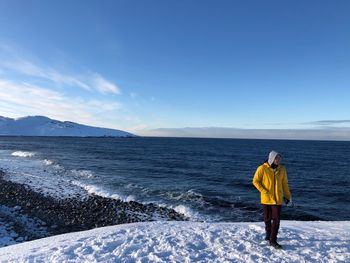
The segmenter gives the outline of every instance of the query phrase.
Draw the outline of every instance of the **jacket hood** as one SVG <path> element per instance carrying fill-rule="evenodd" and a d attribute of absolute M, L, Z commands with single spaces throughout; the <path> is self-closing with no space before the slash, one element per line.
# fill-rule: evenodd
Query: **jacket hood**
<path fill-rule="evenodd" d="M 268 164 L 271 166 L 275 159 L 277 155 L 281 155 L 279 153 L 275 151 L 271 151 L 269 154 L 268 159 Z"/>

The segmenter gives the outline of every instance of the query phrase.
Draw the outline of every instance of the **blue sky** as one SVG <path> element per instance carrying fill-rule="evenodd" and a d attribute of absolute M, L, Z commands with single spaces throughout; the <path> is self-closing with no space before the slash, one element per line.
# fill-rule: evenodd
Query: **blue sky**
<path fill-rule="evenodd" d="M 87 124 L 121 129 L 142 134 L 152 134 L 151 130 L 159 128 L 206 127 L 219 127 L 249 129 L 303 129 L 349 127 L 350 99 L 350 1 L 236 1 L 170 0 L 124 1 L 0 1 L 0 116 L 17 117 L 28 115 L 42 115 L 61 120 L 69 120 Z"/>

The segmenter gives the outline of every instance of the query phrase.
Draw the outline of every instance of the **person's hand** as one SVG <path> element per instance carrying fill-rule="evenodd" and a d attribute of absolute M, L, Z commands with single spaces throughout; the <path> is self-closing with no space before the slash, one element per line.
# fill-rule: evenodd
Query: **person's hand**
<path fill-rule="evenodd" d="M 288 200 L 290 199 L 284 198 L 284 201 L 287 207 L 294 207 L 294 203 L 293 203 L 292 199 Z"/>

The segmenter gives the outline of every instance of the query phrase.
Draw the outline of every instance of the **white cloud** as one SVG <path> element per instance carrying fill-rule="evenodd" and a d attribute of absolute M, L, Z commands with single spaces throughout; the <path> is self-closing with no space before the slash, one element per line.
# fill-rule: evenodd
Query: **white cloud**
<path fill-rule="evenodd" d="M 108 125 L 112 127 L 111 123 L 105 123 L 103 117 L 97 115 L 102 115 L 112 112 L 114 113 L 123 107 L 117 102 L 109 101 L 87 100 L 80 98 L 69 97 L 56 91 L 53 91 L 45 88 L 34 86 L 24 83 L 15 83 L 11 81 L 0 79 L 0 115 L 4 115 L 7 117 L 19 117 L 27 115 L 43 115 L 60 120 L 68 120 L 94 126 L 104 126 Z M 113 126 L 117 124 L 115 122 Z"/>
<path fill-rule="evenodd" d="M 350 125 L 350 120 L 319 120 L 321 121 L 317 121 L 302 123 L 305 125 L 314 125 L 324 127 L 330 126 L 334 126 L 341 127 Z"/>
<path fill-rule="evenodd" d="M 118 86 L 108 81 L 98 74 L 95 73 L 94 75 L 93 82 L 96 89 L 103 94 L 111 93 L 116 94 L 120 94 L 121 92 Z"/>
<path fill-rule="evenodd" d="M 212 127 L 197 128 L 193 127 L 194 128 L 164 128 L 149 130 L 140 130 L 136 133 L 143 136 L 177 137 L 190 137 L 213 138 L 231 138 L 254 139 L 270 139 L 315 140 L 339 140 L 350 141 L 350 128 L 339 128 L 317 129 L 246 129 L 234 128 Z"/>
<path fill-rule="evenodd" d="M 46 80 L 50 81 L 56 84 L 82 88 L 82 89 L 90 91 L 96 90 L 102 94 L 120 94 L 121 92 L 120 88 L 115 84 L 107 80 L 99 74 L 94 72 L 92 73 L 87 73 L 77 76 L 69 74 L 65 74 L 58 71 L 49 67 L 42 67 L 35 64 L 29 61 L 12 54 L 8 56 L 0 56 L 0 72 L 5 75 L 5 70 L 17 73 L 28 76 Z M 4 50 L 0 48 L 0 52 Z"/>
<path fill-rule="evenodd" d="M 55 83 L 62 84 L 70 86 L 76 86 L 88 90 L 93 89 L 89 85 L 80 80 L 76 77 L 71 76 L 62 74 L 52 69 L 47 68 L 45 69 L 37 66 L 28 61 L 21 59 L 17 59 L 14 61 L 4 61 L 0 63 L 0 66 L 5 67 L 3 68 L 9 69 L 18 73 L 34 77 L 45 79 L 51 81 Z"/>

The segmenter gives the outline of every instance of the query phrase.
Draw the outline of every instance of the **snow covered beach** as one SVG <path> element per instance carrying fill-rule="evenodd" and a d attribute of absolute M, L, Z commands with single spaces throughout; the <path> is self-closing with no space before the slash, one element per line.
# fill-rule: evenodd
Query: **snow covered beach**
<path fill-rule="evenodd" d="M 186 217 L 171 209 L 161 207 L 151 204 L 143 204 L 132 201 L 126 202 L 116 199 L 89 194 L 86 190 L 82 189 L 78 191 L 81 195 L 73 197 L 61 198 L 53 197 L 42 192 L 33 190 L 30 184 L 21 184 L 10 180 L 0 168 L 0 247 L 54 235 L 90 229 L 105 226 L 127 223 L 158 220 L 186 220 Z M 61 190 L 57 187 L 56 192 Z"/>
<path fill-rule="evenodd" d="M 350 221 L 336 222 L 315 222 L 283 221 L 280 233 L 280 241 L 284 246 L 284 250 L 276 250 L 266 244 L 262 239 L 264 232 L 263 223 L 209 223 L 187 222 L 148 222 L 128 224 L 99 228 L 87 231 L 65 234 L 0 248 L 0 262 L 350 262 Z"/>
<path fill-rule="evenodd" d="M 263 241 L 264 229 L 258 204 L 243 196 L 253 191 L 249 172 L 239 172 L 236 178 L 228 174 L 224 178 L 220 171 L 217 175 L 204 166 L 201 174 L 202 154 L 194 167 L 184 168 L 183 172 L 172 168 L 186 163 L 181 156 L 183 149 L 188 149 L 187 140 L 176 156 L 171 153 L 171 159 L 177 162 L 166 163 L 166 155 L 159 155 L 157 147 L 149 163 L 143 158 L 151 153 L 145 154 L 143 150 L 157 144 L 144 142 L 140 139 L 133 139 L 133 143 L 141 142 L 138 153 L 131 151 L 128 155 L 129 142 L 106 139 L 80 139 L 78 144 L 71 139 L 53 138 L 39 139 L 20 138 L 14 142 L 4 139 L 2 143 L 5 149 L 0 151 L 0 166 L 2 170 L 0 182 L 0 246 L 9 246 L 0 248 L 0 262 L 184 262 L 349 262 L 349 222 L 346 203 L 349 196 L 341 192 L 348 181 L 339 181 L 331 191 L 337 200 L 328 199 L 322 191 L 317 192 L 317 201 L 333 204 L 327 207 L 322 203 L 314 203 L 314 213 L 299 209 L 282 220 L 279 242 L 285 247 L 283 251 L 274 250 Z M 229 221 L 202 220 L 195 217 L 194 208 L 201 205 L 219 216 L 222 212 L 233 211 Z M 214 185 L 216 191 L 212 195 L 221 195 L 224 188 L 220 182 L 226 178 L 230 190 L 229 195 L 240 199 L 235 201 L 220 196 L 214 197 L 196 188 Z M 325 207 L 324 214 L 343 214 L 342 222 L 317 221 L 328 217 L 319 217 L 321 208 Z M 108 188 L 98 182 L 121 183 L 121 188 Z M 144 167 L 146 177 L 142 177 L 136 182 L 131 183 L 134 177 L 141 175 Z M 141 199 L 143 193 L 155 195 L 152 199 Z M 161 206 L 168 197 L 176 202 Z M 159 187 L 155 188 L 142 182 L 154 184 L 159 181 Z M 158 141 L 160 146 L 169 151 L 168 145 Z M 210 178 L 203 177 L 197 178 L 210 172 Z M 345 173 L 346 169 L 338 171 L 339 176 Z M 302 199 L 299 192 L 299 199 L 308 204 L 307 199 Z M 191 213 L 186 213 L 186 208 L 193 209 Z M 284 209 L 284 215 L 292 210 Z M 239 175 L 246 176 L 244 181 Z M 219 163 L 214 170 L 223 164 Z M 243 162 L 242 167 L 249 165 Z M 136 164 L 138 169 L 133 171 Z M 184 185 L 179 184 L 183 179 Z"/>
<path fill-rule="evenodd" d="M 97 209 L 102 206 L 101 200 L 105 205 L 109 203 L 103 197 L 96 197 L 90 200 L 86 206 L 81 207 L 74 201 L 60 200 L 61 207 L 42 195 L 36 204 L 32 195 L 36 193 L 27 189 L 21 188 L 19 184 L 2 180 L 1 201 L 6 203 L 12 207 L 1 206 L 0 229 L 1 236 L 0 245 L 5 247 L 0 248 L 0 262 L 7 262 L 350 262 L 350 221 L 333 222 L 317 221 L 282 221 L 279 240 L 284 247 L 282 251 L 275 250 L 264 241 L 264 226 L 262 222 L 246 223 L 205 223 L 185 221 L 167 221 L 166 213 L 161 217 L 158 210 L 150 210 L 146 207 L 133 202 L 124 202 L 118 201 L 119 211 L 122 210 L 125 217 L 115 221 L 115 226 L 99 227 L 113 224 L 113 221 L 99 220 L 102 210 Z M 73 218 L 70 204 L 77 210 L 78 218 Z M 156 213 L 162 221 L 144 222 L 139 222 L 153 220 Z M 58 212 L 62 209 L 69 209 L 65 217 Z M 32 216 L 36 214 L 47 219 L 53 219 L 44 221 Z M 46 202 L 55 206 L 54 210 L 44 206 Z M 11 201 L 23 203 L 23 207 L 10 203 Z M 99 228 L 78 232 L 73 231 L 98 227 Z M 174 214 L 174 219 L 181 220 L 178 214 Z M 33 212 L 29 217 L 26 213 L 32 210 Z M 108 215 L 115 219 L 111 214 L 104 208 Z M 127 223 L 127 222 L 140 221 L 137 223 Z M 46 216 L 40 214 L 41 209 Z M 26 240 L 41 238 L 33 241 Z M 82 213 L 87 208 L 87 213 Z M 86 216 L 91 213 L 91 217 Z"/>
<path fill-rule="evenodd" d="M 93 202 L 107 201 L 101 197 L 94 198 L 84 207 L 75 207 L 79 212 L 92 206 L 88 213 L 93 213 L 90 222 L 85 213 L 82 217 L 82 221 L 75 222 L 76 218 L 70 217 L 70 211 L 65 219 L 61 214 L 55 214 L 55 209 L 61 210 L 53 204 L 56 208 L 51 210 L 43 205 L 48 197 L 40 196 L 43 202 L 31 205 L 33 191 L 24 189 L 14 191 L 12 187 L 19 188 L 18 184 L 2 180 L 1 201 L 6 202 L 12 201 L 21 202 L 23 195 L 28 205 L 20 206 L 8 203 L 12 207 L 0 206 L 0 215 L 0 245 L 5 247 L 0 248 L 0 262 L 7 262 L 350 262 L 350 221 L 344 221 L 282 221 L 279 240 L 284 247 L 281 251 L 275 250 L 264 241 L 264 226 L 262 222 L 246 223 L 207 223 L 184 221 L 166 221 L 166 213 L 157 218 L 163 221 L 141 222 L 155 219 L 154 214 L 145 207 L 137 206 L 135 202 L 128 203 L 119 201 L 118 205 L 123 209 L 125 218 L 115 221 L 118 225 L 103 227 L 99 226 L 114 224 L 113 222 L 101 221 L 97 220 L 99 213 L 94 212 L 102 203 L 93 206 Z M 44 222 L 32 215 L 39 214 L 37 206 L 41 206 L 53 220 Z M 64 209 L 69 208 L 69 203 L 59 200 Z M 181 220 L 179 214 L 175 214 L 173 219 Z M 96 228 L 79 232 L 72 232 L 81 229 Z M 35 212 L 29 216 L 25 214 L 31 210 Z M 53 221 L 58 224 L 52 229 Z M 58 235 L 61 231 L 70 233 Z M 22 236 L 18 232 L 21 225 Z M 138 220 L 138 223 L 126 223 Z M 99 223 L 95 226 L 88 223 Z M 41 238 L 33 241 L 26 240 Z"/>

